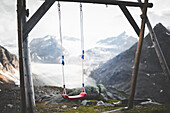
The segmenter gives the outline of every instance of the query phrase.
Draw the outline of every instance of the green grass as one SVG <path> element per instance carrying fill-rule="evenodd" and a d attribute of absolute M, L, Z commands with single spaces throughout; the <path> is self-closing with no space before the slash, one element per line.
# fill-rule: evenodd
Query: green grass
<path fill-rule="evenodd" d="M 121 102 L 121 100 L 109 99 L 108 102 L 109 103 Z"/>

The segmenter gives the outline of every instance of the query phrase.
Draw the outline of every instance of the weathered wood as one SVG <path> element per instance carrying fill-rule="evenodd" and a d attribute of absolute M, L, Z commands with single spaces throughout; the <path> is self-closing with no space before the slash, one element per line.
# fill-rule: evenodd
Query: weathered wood
<path fill-rule="evenodd" d="M 24 26 L 24 40 L 26 38 L 28 34 L 34 27 L 43 16 L 53 4 L 54 4 L 55 0 L 46 0 L 39 8 L 33 15 L 26 23 Z"/>
<path fill-rule="evenodd" d="M 133 102 L 135 94 L 136 86 L 138 71 L 139 67 L 140 57 L 141 54 L 143 41 L 144 37 L 144 33 L 145 27 L 146 17 L 147 7 L 144 5 L 144 6 L 142 9 L 142 17 L 141 15 L 142 19 L 141 28 L 139 38 L 138 45 L 136 53 L 135 60 L 134 68 L 132 73 L 131 86 L 130 95 L 128 103 L 128 107 L 129 109 L 133 108 Z M 144 4 L 148 4 L 148 0 L 145 0 Z"/>
<path fill-rule="evenodd" d="M 29 60 L 28 42 L 27 38 L 24 42 L 24 33 L 23 31 L 24 25 L 26 22 L 26 1 L 24 0 L 17 0 L 17 5 L 18 23 L 18 37 L 19 55 L 20 73 L 20 81 L 21 93 L 22 109 L 22 113 L 35 113 L 35 104 L 33 88 L 32 80 L 31 75 Z"/>
<path fill-rule="evenodd" d="M 24 70 L 23 54 L 23 48 L 22 50 L 23 46 L 23 25 L 26 21 L 25 18 L 22 18 L 25 16 L 23 12 L 22 11 L 24 2 L 23 4 L 23 1 L 19 0 L 17 0 L 17 13 L 18 29 L 18 48 L 19 52 L 18 50 L 19 56 L 19 64 L 20 80 L 20 84 L 21 98 L 21 102 L 22 108 L 21 106 L 22 113 L 26 113 L 27 104 L 26 91 L 25 81 Z"/>
<path fill-rule="evenodd" d="M 34 113 L 35 111 L 35 105 L 33 88 L 31 72 L 30 67 L 29 51 L 28 46 L 28 42 L 27 37 L 29 33 L 43 16 L 53 4 L 56 1 L 58 1 L 58 0 L 46 0 L 40 7 L 26 23 L 26 11 L 25 6 L 26 8 L 25 0 L 17 0 L 19 5 L 18 9 L 21 10 L 18 12 L 23 13 L 24 13 L 24 16 L 18 14 L 18 31 L 19 49 L 21 64 L 20 74 L 22 74 L 22 80 L 21 82 L 23 87 L 25 86 L 27 87 L 24 92 L 22 90 L 21 95 L 23 95 L 23 99 L 25 98 L 26 101 L 24 102 L 23 100 L 22 104 L 26 107 L 23 107 L 24 110 L 21 110 L 25 113 L 25 112 Z M 67 2 L 72 2 L 91 3 L 102 4 L 115 5 L 119 5 L 122 10 L 127 17 L 130 22 L 134 28 L 136 32 L 137 33 L 140 35 L 141 43 L 143 39 L 144 30 L 145 26 L 143 25 L 146 19 L 142 19 L 142 26 L 143 26 L 139 34 L 139 28 L 133 18 L 128 11 L 125 6 L 127 6 L 140 7 L 144 9 L 143 13 L 144 15 L 147 8 L 147 7 L 151 7 L 154 5 L 151 3 L 146 2 L 144 3 L 132 2 L 112 0 L 60 0 L 60 1 Z M 139 63 L 138 59 L 140 58 L 141 47 L 143 46 L 140 44 L 139 43 L 139 47 L 136 54 L 137 54 L 136 59 L 137 59 L 135 64 L 136 68 L 135 67 L 133 75 L 135 75 L 136 77 L 133 81 L 133 89 L 134 91 L 132 91 L 134 94 L 136 83 L 137 73 Z M 24 74 L 26 78 L 26 81 L 24 81 L 23 76 Z M 24 109 L 29 108 L 26 110 Z M 20 3 L 23 2 L 23 4 Z M 134 97 L 134 95 L 131 96 Z M 24 49 L 23 47 L 24 45 Z M 24 51 L 24 55 L 23 53 Z M 24 61 L 23 59 L 24 57 Z M 25 69 L 24 67 L 25 65 Z M 25 95 L 24 93 L 25 91 Z"/>
<path fill-rule="evenodd" d="M 161 66 L 164 74 L 166 76 L 167 80 L 167 82 L 170 88 L 170 73 L 169 68 L 167 64 L 166 60 L 160 47 L 159 43 L 157 39 L 157 37 L 152 27 L 148 18 L 148 16 L 146 22 L 146 23 L 150 33 L 151 40 L 153 44 L 157 55 Z M 140 3 L 142 3 L 142 1 L 140 0 L 137 1 Z"/>
<path fill-rule="evenodd" d="M 27 96 L 28 100 L 27 98 L 28 104 L 27 102 L 28 106 L 27 112 L 30 113 L 35 113 L 35 103 L 34 90 L 32 78 L 31 66 L 30 61 L 30 54 L 28 46 L 29 45 L 28 43 L 28 39 L 25 39 L 23 43 L 24 50 L 24 54 L 25 58 L 24 59 L 25 65 L 25 69 L 26 73 L 25 71 L 26 81 L 26 86 Z"/>
<path fill-rule="evenodd" d="M 132 16 L 129 11 L 126 7 L 127 6 L 121 5 L 119 5 L 120 8 L 126 17 L 129 22 L 132 26 L 139 37 L 140 31 L 140 30 L 137 24 Z"/>
<path fill-rule="evenodd" d="M 166 60 L 160 47 L 159 43 L 157 39 L 157 37 L 152 27 L 148 18 L 147 16 L 146 18 L 146 22 L 148 29 L 150 33 L 151 40 L 153 44 L 157 55 L 161 66 L 164 74 L 166 76 L 167 80 L 167 82 L 169 85 L 170 87 L 170 73 L 169 68 L 167 64 Z M 132 16 L 126 7 L 122 5 L 119 6 L 124 14 L 128 20 L 130 24 L 131 24 L 138 36 L 139 36 L 140 30 L 133 18 Z M 137 0 L 141 3 L 142 3 L 141 0 Z"/>
<path fill-rule="evenodd" d="M 89 3 L 100 4 L 115 5 L 122 5 L 126 6 L 139 7 L 143 7 L 144 3 L 132 2 L 127 1 L 113 0 L 55 0 L 57 1 L 70 2 L 74 2 Z M 150 8 L 154 6 L 153 5 L 152 3 L 148 3 L 146 6 Z M 49 1 L 51 0 L 47 0 L 45 1 Z"/>

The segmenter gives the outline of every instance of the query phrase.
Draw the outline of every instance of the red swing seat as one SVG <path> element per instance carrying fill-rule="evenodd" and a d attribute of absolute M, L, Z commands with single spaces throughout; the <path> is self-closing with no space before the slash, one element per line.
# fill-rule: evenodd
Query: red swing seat
<path fill-rule="evenodd" d="M 72 100 L 81 99 L 87 96 L 87 93 L 83 92 L 82 92 L 78 95 L 73 96 L 69 96 L 66 94 L 62 94 L 62 97 L 67 99 Z"/>

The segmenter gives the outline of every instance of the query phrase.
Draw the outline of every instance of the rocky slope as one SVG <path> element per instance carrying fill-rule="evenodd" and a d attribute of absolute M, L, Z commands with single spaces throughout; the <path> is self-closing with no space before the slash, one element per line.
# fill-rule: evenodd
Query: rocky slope
<path fill-rule="evenodd" d="M 12 54 L 6 49 L 4 47 L 0 46 L 0 81 L 1 83 L 8 82 L 18 82 L 19 78 L 18 71 L 19 65 L 16 55 Z"/>
<path fill-rule="evenodd" d="M 17 59 L 16 55 L 12 54 L 6 49 L 4 47 L 0 46 L 0 111 L 1 113 L 5 113 L 18 112 L 16 111 L 20 110 L 20 90 L 18 86 L 15 85 L 19 85 L 19 75 L 18 71 L 19 67 L 19 63 Z"/>
<path fill-rule="evenodd" d="M 170 91 L 168 88 L 168 86 L 160 65 L 159 61 L 155 52 L 154 47 L 152 43 L 149 35 L 147 35 L 144 40 L 142 52 L 140 62 L 137 84 L 136 98 L 149 98 L 155 101 L 166 103 L 166 102 L 170 103 Z M 99 68 L 93 71 L 90 76 L 94 78 L 97 82 L 97 83 L 101 83 L 108 86 L 111 86 L 129 93 L 130 89 L 132 71 L 134 63 L 135 54 L 137 46 L 136 42 L 131 48 L 120 54 L 115 57 L 99 67 Z M 169 42 L 170 44 L 170 32 L 160 23 L 156 25 L 154 29 L 156 34 L 162 50 L 168 65 L 170 68 L 170 59 L 169 54 L 170 56 L 170 50 L 169 52 L 170 47 Z"/>

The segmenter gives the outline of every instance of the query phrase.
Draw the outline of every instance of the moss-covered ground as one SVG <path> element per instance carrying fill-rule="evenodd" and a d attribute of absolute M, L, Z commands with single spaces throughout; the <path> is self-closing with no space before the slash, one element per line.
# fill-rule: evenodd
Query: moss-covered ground
<path fill-rule="evenodd" d="M 125 110 L 124 113 L 170 113 L 170 105 L 149 105 L 151 106 L 139 107 L 134 107 L 133 109 L 129 110 Z"/>
<path fill-rule="evenodd" d="M 99 113 L 107 111 L 109 111 L 117 109 L 123 109 L 123 107 L 104 106 L 95 106 L 97 105 L 84 106 L 79 103 L 60 103 L 53 105 L 44 105 L 44 103 L 37 103 L 36 106 L 36 112 L 39 113 L 56 113 L 60 112 L 65 113 Z M 145 106 L 141 107 L 143 106 L 137 107 L 137 106 L 132 109 L 128 110 L 119 111 L 118 113 L 170 113 L 170 105 L 149 105 L 151 106 L 147 106 L 143 107 Z M 110 99 L 110 103 L 112 101 L 112 102 L 117 100 L 111 100 Z M 68 106 L 65 108 L 61 107 L 63 106 Z M 77 107 L 74 107 L 75 106 Z"/>
<path fill-rule="evenodd" d="M 121 107 L 105 106 L 96 106 L 95 103 L 96 103 L 95 100 L 91 100 L 92 104 L 90 105 L 88 105 L 84 106 L 80 104 L 82 103 L 60 103 L 53 105 L 46 105 L 43 103 L 37 103 L 36 105 L 36 109 L 37 113 L 55 113 L 59 112 L 66 113 L 100 113 L 106 111 L 108 111 L 116 109 L 120 109 Z M 110 100 L 110 102 L 118 102 L 115 100 Z M 63 106 L 68 106 L 65 108 L 63 108 Z"/>

